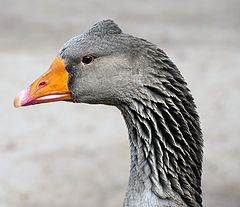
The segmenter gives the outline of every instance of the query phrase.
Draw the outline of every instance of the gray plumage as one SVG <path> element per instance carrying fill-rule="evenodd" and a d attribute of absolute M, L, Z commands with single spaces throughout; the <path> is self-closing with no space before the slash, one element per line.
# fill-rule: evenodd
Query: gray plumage
<path fill-rule="evenodd" d="M 111 20 L 104 20 L 95 24 L 89 31 L 71 39 L 64 45 L 58 54 L 64 59 L 69 75 L 69 88 L 73 97 L 73 102 L 78 102 L 113 105 L 120 109 L 128 126 L 131 155 L 131 167 L 127 193 L 123 205 L 127 207 L 170 207 L 181 206 L 198 207 L 202 206 L 201 189 L 202 149 L 203 143 L 201 130 L 199 124 L 199 118 L 195 109 L 195 104 L 185 81 L 177 68 L 164 52 L 148 41 L 123 33 L 119 27 Z M 81 57 L 86 54 L 91 54 L 96 58 L 94 62 L 87 65 L 81 64 Z"/>

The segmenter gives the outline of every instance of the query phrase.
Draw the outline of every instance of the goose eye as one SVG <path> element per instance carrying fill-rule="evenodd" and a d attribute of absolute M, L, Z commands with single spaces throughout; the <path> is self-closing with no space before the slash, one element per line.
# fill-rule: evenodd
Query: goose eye
<path fill-rule="evenodd" d="M 86 55 L 81 58 L 81 62 L 84 64 L 89 64 L 93 62 L 95 58 L 93 55 Z"/>

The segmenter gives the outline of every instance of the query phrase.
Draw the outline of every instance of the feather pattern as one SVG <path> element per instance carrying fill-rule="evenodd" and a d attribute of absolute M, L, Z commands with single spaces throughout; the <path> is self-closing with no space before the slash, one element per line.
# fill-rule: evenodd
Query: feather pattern
<path fill-rule="evenodd" d="M 202 140 L 202 135 L 199 124 L 199 118 L 196 112 L 194 102 L 186 83 L 175 65 L 173 64 L 162 50 L 149 46 L 148 55 L 152 58 L 151 66 L 152 70 L 149 74 L 148 81 L 145 81 L 140 92 L 141 96 L 132 98 L 131 104 L 123 104 L 119 107 L 123 114 L 128 125 L 134 126 L 128 128 L 135 133 L 130 132 L 130 141 L 132 146 L 139 151 L 138 155 L 143 151 L 143 155 L 139 156 L 132 157 L 132 162 L 139 166 L 143 160 L 145 165 L 148 165 L 150 169 L 149 178 L 151 182 L 151 191 L 160 198 L 167 198 L 171 197 L 171 193 L 179 195 L 184 204 L 178 206 L 189 206 L 191 207 L 202 206 L 201 189 L 202 150 L 203 141 Z M 140 157 L 142 156 L 146 159 Z"/>

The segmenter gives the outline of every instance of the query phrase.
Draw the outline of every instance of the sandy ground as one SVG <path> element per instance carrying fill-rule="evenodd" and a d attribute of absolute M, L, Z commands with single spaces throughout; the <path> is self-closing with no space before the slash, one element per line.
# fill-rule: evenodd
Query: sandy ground
<path fill-rule="evenodd" d="M 63 43 L 71 37 L 84 31 L 98 20 L 107 17 L 111 17 L 127 32 L 147 39 L 166 51 L 178 66 L 188 82 L 196 101 L 201 119 L 205 143 L 203 183 L 204 201 L 205 206 L 216 207 L 240 207 L 240 126 L 239 121 L 240 111 L 240 0 L 163 1 L 128 0 L 116 1 L 109 0 L 69 1 L 48 0 L 36 1 L 26 0 L 16 1 L 10 0 L 6 1 L 0 0 L 0 101 L 0 207 L 90 207 L 94 206 L 103 207 L 121 206 L 127 183 L 129 167 L 129 155 L 127 131 L 119 111 L 113 107 L 63 103 L 48 104 L 19 109 L 13 109 L 12 100 L 18 91 L 26 86 L 39 75 L 46 70 Z"/>

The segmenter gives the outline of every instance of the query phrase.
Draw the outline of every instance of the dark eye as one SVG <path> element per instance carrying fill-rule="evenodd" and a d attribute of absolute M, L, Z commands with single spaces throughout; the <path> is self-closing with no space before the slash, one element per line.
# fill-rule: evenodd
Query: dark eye
<path fill-rule="evenodd" d="M 81 58 L 81 62 L 84 64 L 89 64 L 93 62 L 95 58 L 93 55 L 89 54 L 87 55 L 86 55 Z"/>

